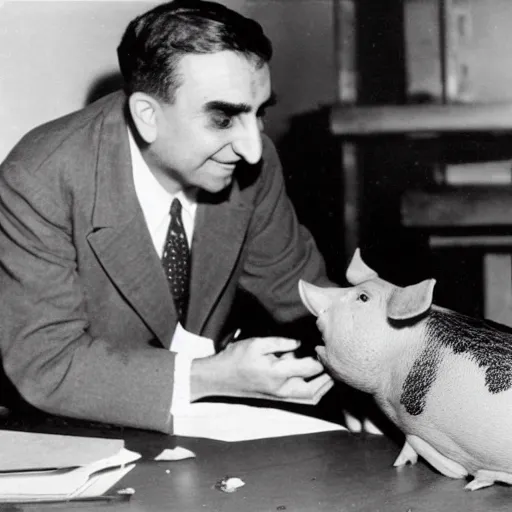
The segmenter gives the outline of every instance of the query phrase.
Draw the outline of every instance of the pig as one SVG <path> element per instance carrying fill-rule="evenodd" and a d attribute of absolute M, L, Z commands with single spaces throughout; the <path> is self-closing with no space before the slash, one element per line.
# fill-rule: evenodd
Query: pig
<path fill-rule="evenodd" d="M 317 319 L 316 323 L 326 344 L 316 347 L 318 357 L 334 378 L 371 395 L 387 417 L 405 434 L 405 443 L 394 465 L 416 464 L 419 455 L 445 476 L 462 479 L 473 477 L 465 487 L 468 491 L 483 488 L 498 482 L 512 484 L 512 331 L 432 304 L 435 279 L 430 279 L 405 287 L 396 286 L 380 278 L 362 259 L 358 248 L 347 269 L 346 278 L 352 286 L 345 288 L 321 288 L 301 280 L 298 288 L 303 303 Z"/>

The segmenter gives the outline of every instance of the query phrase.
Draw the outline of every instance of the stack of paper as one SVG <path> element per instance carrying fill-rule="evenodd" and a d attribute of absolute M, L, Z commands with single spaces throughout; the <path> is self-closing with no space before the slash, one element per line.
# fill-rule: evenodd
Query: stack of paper
<path fill-rule="evenodd" d="M 0 502 L 11 501 L 65 500 L 81 497 L 101 496 L 135 466 L 133 462 L 140 458 L 140 454 L 124 449 L 124 440 L 82 437 L 10 431 L 0 431 Z"/>

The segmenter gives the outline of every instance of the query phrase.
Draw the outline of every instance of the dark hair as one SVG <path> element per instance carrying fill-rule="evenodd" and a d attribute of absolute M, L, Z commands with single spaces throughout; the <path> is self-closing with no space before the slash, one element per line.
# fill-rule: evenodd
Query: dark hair
<path fill-rule="evenodd" d="M 260 24 L 218 3 L 200 0 L 175 0 L 158 6 L 134 19 L 128 26 L 117 50 L 120 69 L 124 79 L 127 94 L 139 91 L 155 95 L 165 101 L 172 102 L 180 81 L 176 71 L 180 59 L 187 54 L 208 54 L 227 50 L 239 53 L 250 59 L 254 59 L 257 65 L 270 61 L 272 54 L 271 43 L 264 33 Z"/>

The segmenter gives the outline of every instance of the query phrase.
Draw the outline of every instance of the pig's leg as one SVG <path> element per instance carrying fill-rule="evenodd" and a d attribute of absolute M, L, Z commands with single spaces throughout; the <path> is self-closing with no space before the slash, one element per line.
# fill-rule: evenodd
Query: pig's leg
<path fill-rule="evenodd" d="M 363 427 L 364 431 L 370 434 L 377 435 L 383 435 L 382 431 L 371 421 L 367 418 L 365 418 L 363 422 Z"/>
<path fill-rule="evenodd" d="M 504 482 L 508 484 L 512 484 L 512 474 L 503 472 L 499 472 L 487 470 L 478 470 L 475 475 L 475 478 L 469 483 L 465 486 L 465 490 L 471 490 L 471 491 L 486 487 L 493 485 L 496 481 Z"/>
<path fill-rule="evenodd" d="M 367 418 L 361 421 L 347 411 L 344 411 L 344 416 L 345 424 L 350 432 L 355 433 L 360 433 L 364 431 L 369 434 L 379 435 L 383 435 L 381 431 L 374 424 L 374 423 Z"/>
<path fill-rule="evenodd" d="M 406 441 L 399 455 L 393 464 L 396 468 L 398 466 L 402 466 L 408 463 L 412 465 L 416 464 L 418 456 L 416 452 L 407 441 Z"/>
<path fill-rule="evenodd" d="M 407 442 L 411 445 L 414 450 L 436 469 L 444 475 L 453 478 L 465 478 L 468 474 L 467 470 L 459 463 L 450 459 L 443 455 L 428 443 L 419 437 L 412 435 L 406 437 Z"/>

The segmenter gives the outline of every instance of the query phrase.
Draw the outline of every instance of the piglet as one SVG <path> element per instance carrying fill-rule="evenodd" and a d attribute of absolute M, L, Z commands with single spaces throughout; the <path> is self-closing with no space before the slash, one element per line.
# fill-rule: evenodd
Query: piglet
<path fill-rule="evenodd" d="M 394 465 L 415 464 L 419 454 L 442 474 L 454 478 L 474 477 L 464 488 L 474 490 L 502 482 L 512 484 L 512 335 L 510 331 L 432 304 L 435 279 L 429 279 L 407 287 L 396 286 L 380 278 L 361 258 L 357 249 L 345 274 L 352 288 L 321 288 L 300 280 L 299 289 L 302 300 L 311 313 L 317 316 L 317 324 L 326 345 L 317 347 L 318 357 L 334 377 L 357 389 L 371 394 L 385 414 L 405 435 L 405 443 Z"/>

